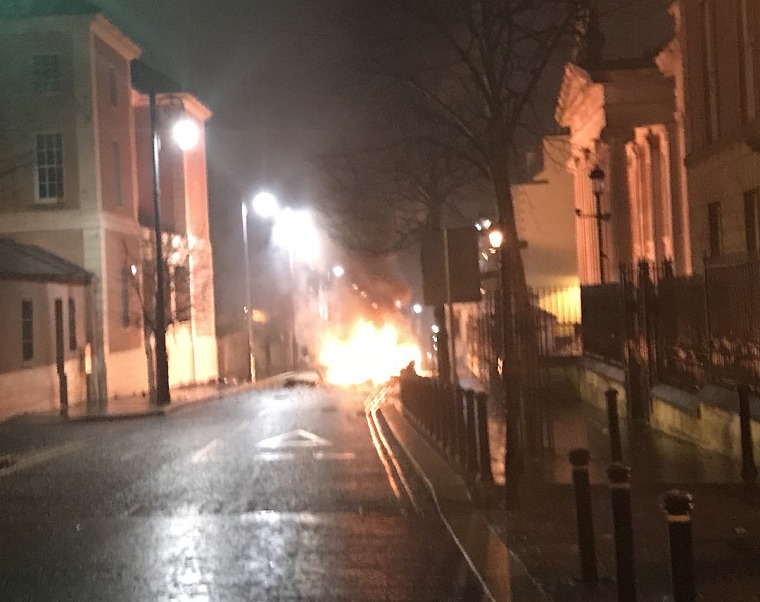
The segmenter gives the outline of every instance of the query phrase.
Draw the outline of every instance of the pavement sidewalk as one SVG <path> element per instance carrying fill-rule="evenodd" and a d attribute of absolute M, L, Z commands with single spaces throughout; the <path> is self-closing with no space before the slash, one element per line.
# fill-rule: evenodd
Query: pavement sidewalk
<path fill-rule="evenodd" d="M 152 402 L 147 395 L 136 395 L 113 398 L 107 401 L 94 404 L 80 403 L 70 405 L 65 412 L 48 410 L 4 417 L 0 422 L 11 420 L 42 421 L 57 420 L 81 421 L 130 419 L 143 417 L 164 415 L 175 412 L 194 404 L 217 400 L 230 395 L 250 390 L 295 386 L 315 383 L 319 377 L 312 370 L 279 374 L 253 383 L 211 383 L 173 389 L 171 393 L 171 404 L 164 406 L 159 406 Z"/>
<path fill-rule="evenodd" d="M 568 394 L 557 396 L 549 411 L 555 449 L 527 462 L 521 484 L 518 509 L 480 508 L 473 504 L 462 479 L 405 416 L 399 404 L 385 404 L 382 411 L 395 436 L 436 498 L 440 513 L 466 556 L 473 561 L 487 586 L 496 579 L 493 599 L 515 600 L 616 601 L 614 545 L 609 488 L 605 477 L 610 456 L 605 414 Z M 632 496 L 638 600 L 664 602 L 672 599 L 667 523 L 660 505 L 663 494 L 672 488 L 683 489 L 695 495 L 693 518 L 698 600 L 760 601 L 760 495 L 745 490 L 740 478 L 740 463 L 640 425 L 623 423 L 624 460 L 632 469 Z M 568 452 L 577 446 L 589 449 L 592 456 L 590 470 L 600 582 L 594 586 L 580 584 L 574 498 Z"/>
<path fill-rule="evenodd" d="M 545 602 L 548 598 L 527 572 L 519 559 L 515 557 L 489 524 L 484 514 L 477 508 L 463 479 L 417 430 L 407 418 L 392 394 L 388 401 L 381 406 L 379 412 L 396 440 L 427 487 L 434 501 L 441 519 L 480 583 L 482 592 L 477 599 L 497 601 Z"/>
<path fill-rule="evenodd" d="M 676 488 L 688 491 L 694 495 L 693 522 L 698 596 L 699 600 L 744 601 L 760 600 L 760 499 L 757 494 L 747 492 L 740 481 L 740 465 L 732 460 L 650 429 L 645 425 L 624 424 L 624 460 L 632 469 L 632 498 L 637 580 L 640 600 L 661 602 L 672 599 L 667 524 L 659 504 L 665 491 Z M 605 413 L 572 398 L 561 399 L 550 408 L 550 419 L 555 441 L 555 451 L 527 464 L 521 487 L 518 510 L 490 512 L 490 520 L 496 530 L 551 597 L 557 600 L 615 600 L 615 561 L 610 496 L 605 474 L 610 458 Z M 575 447 L 587 447 L 593 456 L 590 468 L 597 552 L 601 582 L 595 587 L 580 585 L 574 501 L 568 452 Z"/>

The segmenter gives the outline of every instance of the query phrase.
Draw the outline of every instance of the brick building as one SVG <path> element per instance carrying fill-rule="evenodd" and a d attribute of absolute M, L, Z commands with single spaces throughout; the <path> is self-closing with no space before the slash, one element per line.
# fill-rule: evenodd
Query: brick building
<path fill-rule="evenodd" d="M 3 6 L 0 10 L 0 131 L 0 235 L 45 249 L 93 274 L 90 298 L 84 313 L 92 318 L 87 335 L 93 353 L 89 396 L 92 400 L 144 392 L 148 388 L 144 323 L 151 273 L 150 236 L 150 143 L 144 98 L 132 88 L 133 64 L 142 50 L 85 1 L 47 3 L 43 9 Z M 210 380 L 217 376 L 213 308 L 213 286 L 201 285 L 200 280 L 213 283 L 207 209 L 205 147 L 202 129 L 211 112 L 189 94 L 175 94 L 161 100 L 161 134 L 178 109 L 197 122 L 201 130 L 200 144 L 192 151 L 182 152 L 165 137 L 161 152 L 162 201 L 170 280 L 168 304 L 174 322 L 167 335 L 173 385 Z"/>

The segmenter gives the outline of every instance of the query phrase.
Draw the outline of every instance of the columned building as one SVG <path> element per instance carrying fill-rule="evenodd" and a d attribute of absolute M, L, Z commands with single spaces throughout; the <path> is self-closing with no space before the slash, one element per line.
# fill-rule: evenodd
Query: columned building
<path fill-rule="evenodd" d="M 607 280 L 618 279 L 620 265 L 634 266 L 641 261 L 655 263 L 670 262 L 676 274 L 691 273 L 691 259 L 685 172 L 683 160 L 683 123 L 676 96 L 678 69 L 671 64 L 677 61 L 678 47 L 671 45 L 666 50 L 669 60 L 650 58 L 598 62 L 587 69 L 573 63 L 566 65 L 556 111 L 556 122 L 569 129 L 571 152 L 568 168 L 574 177 L 574 197 L 577 216 L 576 233 L 579 276 L 581 284 L 599 283 L 603 261 Z M 604 173 L 604 187 L 599 196 L 601 204 L 602 258 L 597 231 L 598 214 L 595 194 L 590 174 L 598 166 Z M 657 62 L 668 66 L 667 70 L 658 66 Z"/>

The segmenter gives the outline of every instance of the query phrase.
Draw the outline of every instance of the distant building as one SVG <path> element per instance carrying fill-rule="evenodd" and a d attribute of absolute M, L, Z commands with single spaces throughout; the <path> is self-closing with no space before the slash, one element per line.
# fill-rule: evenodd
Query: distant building
<path fill-rule="evenodd" d="M 617 280 L 620 263 L 632 266 L 643 260 L 652 263 L 670 262 L 676 274 L 688 274 L 692 270 L 689 224 L 689 209 L 684 162 L 683 108 L 677 93 L 683 81 L 680 69 L 680 49 L 672 43 L 656 60 L 654 56 L 628 60 L 598 61 L 587 69 L 575 64 L 566 65 L 556 111 L 556 120 L 561 126 L 569 128 L 572 153 L 568 168 L 574 175 L 578 266 L 581 285 L 600 282 L 600 251 L 597 233 L 596 204 L 589 173 L 598 166 L 605 172 L 605 188 L 601 196 L 601 213 L 610 215 L 602 224 L 604 266 L 608 281 Z"/>
<path fill-rule="evenodd" d="M 545 287 L 572 286 L 578 284 L 575 233 L 575 215 L 573 205 L 573 176 L 566 170 L 571 154 L 569 139 L 567 135 L 550 135 L 543 139 L 541 168 L 535 171 L 532 179 L 512 186 L 518 233 L 525 246 L 522 253 L 528 284 L 533 287 Z M 536 158 L 528 161 L 535 162 Z"/>
<path fill-rule="evenodd" d="M 37 245 L 77 265 L 93 275 L 90 299 L 93 326 L 87 338 L 92 350 L 91 400 L 144 392 L 148 389 L 144 319 L 150 317 L 149 284 L 153 277 L 150 237 L 152 195 L 150 163 L 151 146 L 144 98 L 132 88 L 133 62 L 141 56 L 140 48 L 86 2 L 37 3 L 43 9 L 0 8 L 0 155 L 0 234 L 22 243 Z M 194 151 L 180 152 L 164 135 L 161 153 L 161 182 L 164 239 L 170 271 L 167 304 L 173 323 L 168 338 L 172 386 L 216 378 L 216 348 L 214 336 L 213 281 L 207 211 L 205 149 L 202 132 L 200 144 Z M 162 135 L 168 119 L 182 110 L 202 128 L 211 113 L 192 95 L 179 94 L 161 98 L 160 122 Z"/>

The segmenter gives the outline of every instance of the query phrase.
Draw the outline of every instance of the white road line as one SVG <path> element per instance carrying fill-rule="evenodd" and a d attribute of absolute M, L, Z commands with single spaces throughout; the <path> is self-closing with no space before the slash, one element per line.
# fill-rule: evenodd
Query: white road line
<path fill-rule="evenodd" d="M 204 461 L 211 452 L 216 449 L 221 442 L 220 439 L 214 439 L 194 453 L 191 459 L 192 463 L 198 463 Z"/>
<path fill-rule="evenodd" d="M 355 460 L 357 456 L 354 452 L 315 452 L 312 457 L 317 460 L 347 460 L 345 461 Z"/>
<path fill-rule="evenodd" d="M 395 455 L 392 451 L 390 445 L 382 431 L 376 412 L 376 408 L 370 411 L 379 437 L 386 450 L 388 456 L 393 464 L 399 479 L 406 493 L 408 498 L 418 516 L 422 516 L 422 512 L 417 503 L 413 494 L 410 486 L 399 464 Z"/>
<path fill-rule="evenodd" d="M 291 452 L 265 452 L 254 455 L 254 460 L 269 461 L 284 461 L 293 460 L 296 458 L 296 454 Z"/>
<path fill-rule="evenodd" d="M 383 449 L 375 433 L 373 424 L 369 414 L 365 414 L 370 434 L 378 456 L 385 470 L 389 484 L 398 502 L 402 514 L 406 514 L 406 511 L 403 505 L 401 493 L 397 484 L 393 476 L 393 473 L 383 451 Z"/>
<path fill-rule="evenodd" d="M 52 459 L 77 450 L 85 446 L 83 441 L 77 441 L 30 453 L 21 457 L 13 464 L 4 469 L 0 470 L 0 477 L 8 476 L 20 471 Z"/>

